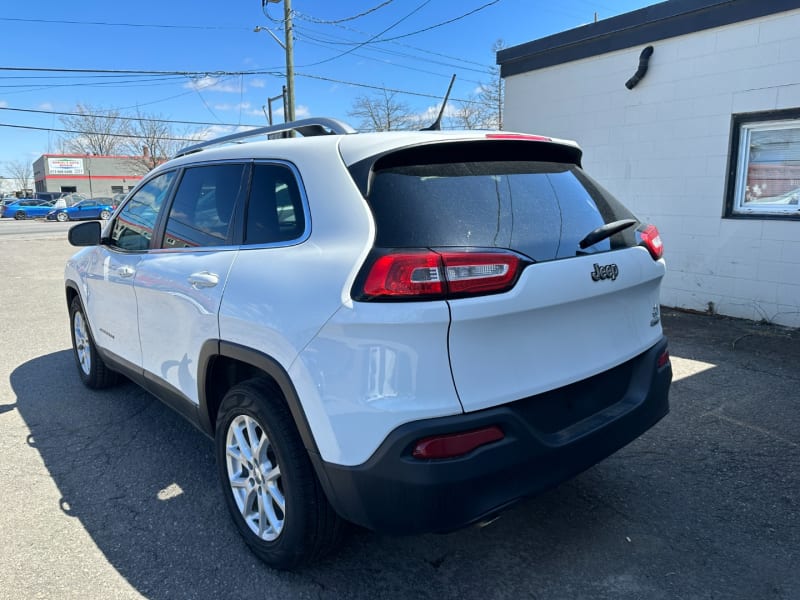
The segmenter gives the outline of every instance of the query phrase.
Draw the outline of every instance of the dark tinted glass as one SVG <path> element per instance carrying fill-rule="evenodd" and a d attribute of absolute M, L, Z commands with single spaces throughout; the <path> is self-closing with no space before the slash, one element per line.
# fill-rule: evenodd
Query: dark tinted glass
<path fill-rule="evenodd" d="M 186 170 L 179 184 L 174 201 L 170 209 L 163 244 L 163 248 L 176 248 L 224 245 L 227 240 L 233 213 L 241 188 L 244 165 L 238 164 L 226 164 L 195 167 Z"/>
<path fill-rule="evenodd" d="M 254 166 L 251 188 L 247 210 L 245 244 L 258 244 L 273 243 L 298 239 L 305 231 L 305 220 L 299 187 L 292 171 L 283 165 L 263 164 Z"/>
<path fill-rule="evenodd" d="M 597 227 L 615 220 L 634 217 L 626 209 L 589 179 L 578 167 L 561 163 L 492 161 L 464 163 L 403 166 L 379 171 L 375 174 L 369 199 L 377 224 L 377 247 L 462 247 L 509 248 L 539 261 L 575 256 L 581 239 Z M 599 251 L 635 243 L 632 232 L 628 235 L 620 234 L 597 244 L 588 251 Z"/>
<path fill-rule="evenodd" d="M 110 241 L 112 245 L 124 250 L 144 250 L 148 249 L 157 217 L 176 172 L 172 171 L 160 175 L 149 181 L 132 196 L 122 209 L 112 225 L 112 230 Z"/>

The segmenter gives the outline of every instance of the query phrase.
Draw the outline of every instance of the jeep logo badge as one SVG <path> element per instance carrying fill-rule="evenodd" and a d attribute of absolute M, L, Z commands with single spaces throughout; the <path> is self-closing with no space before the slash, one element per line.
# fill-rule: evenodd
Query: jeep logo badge
<path fill-rule="evenodd" d="M 618 266 L 615 264 L 604 265 L 602 266 L 596 263 L 594 265 L 594 270 L 591 274 L 592 280 L 597 281 L 608 279 L 614 280 L 618 277 L 619 271 Z"/>

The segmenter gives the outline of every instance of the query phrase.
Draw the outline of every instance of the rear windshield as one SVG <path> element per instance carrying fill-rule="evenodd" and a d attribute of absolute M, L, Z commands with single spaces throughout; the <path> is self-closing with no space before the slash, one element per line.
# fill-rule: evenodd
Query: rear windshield
<path fill-rule="evenodd" d="M 376 246 L 387 248 L 460 247 L 509 248 L 538 261 L 577 256 L 580 240 L 601 225 L 634 216 L 575 165 L 535 161 L 482 161 L 472 162 L 399 166 L 376 171 L 368 198 L 377 224 Z M 587 252 L 600 252 L 636 244 L 633 227 L 589 248 Z"/>

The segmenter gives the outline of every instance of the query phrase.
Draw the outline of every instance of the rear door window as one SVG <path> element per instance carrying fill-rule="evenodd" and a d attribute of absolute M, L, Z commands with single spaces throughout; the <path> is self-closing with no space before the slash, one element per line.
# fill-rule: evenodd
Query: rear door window
<path fill-rule="evenodd" d="M 225 245 L 228 240 L 237 201 L 241 192 L 245 166 L 241 164 L 221 164 L 195 167 L 186 169 L 176 191 L 175 198 L 169 211 L 162 247 L 167 248 L 178 248 Z"/>
<path fill-rule="evenodd" d="M 377 227 L 376 246 L 388 248 L 414 247 L 418 248 L 459 247 L 504 248 L 515 250 L 537 261 L 544 261 L 576 256 L 580 240 L 597 227 L 619 219 L 633 218 L 629 211 L 598 186 L 575 165 L 535 161 L 483 161 L 456 163 L 399 166 L 376 171 L 368 200 L 375 216 Z M 598 243 L 589 250 L 595 252 L 636 244 L 632 229 Z"/>

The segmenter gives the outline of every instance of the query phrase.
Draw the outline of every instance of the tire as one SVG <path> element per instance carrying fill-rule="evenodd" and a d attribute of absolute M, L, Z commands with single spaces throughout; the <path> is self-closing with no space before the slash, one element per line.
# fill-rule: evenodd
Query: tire
<path fill-rule="evenodd" d="M 15 213 L 14 218 L 16 220 L 22 220 L 26 219 L 26 214 L 25 212 L 20 210 Z"/>
<path fill-rule="evenodd" d="M 98 353 L 81 303 L 77 295 L 72 301 L 70 307 L 70 325 L 73 349 L 73 353 L 80 378 L 84 385 L 92 389 L 100 389 L 112 386 L 118 379 L 117 373 L 107 367 Z"/>
<path fill-rule="evenodd" d="M 56 217 L 57 221 L 61 222 L 65 222 L 69 220 L 69 217 L 67 213 L 63 212 L 56 213 Z"/>
<path fill-rule="evenodd" d="M 237 528 L 252 551 L 267 564 L 278 569 L 292 569 L 311 562 L 329 552 L 341 538 L 343 522 L 330 505 L 322 489 L 284 398 L 276 386 L 265 379 L 253 379 L 232 388 L 222 401 L 217 420 L 215 440 L 218 472 L 229 511 Z M 252 447 L 251 438 L 258 440 L 257 448 Z"/>
<path fill-rule="evenodd" d="M 99 216 L 101 220 L 107 220 L 110 218 L 111 214 L 108 210 L 105 210 L 101 211 Z"/>

